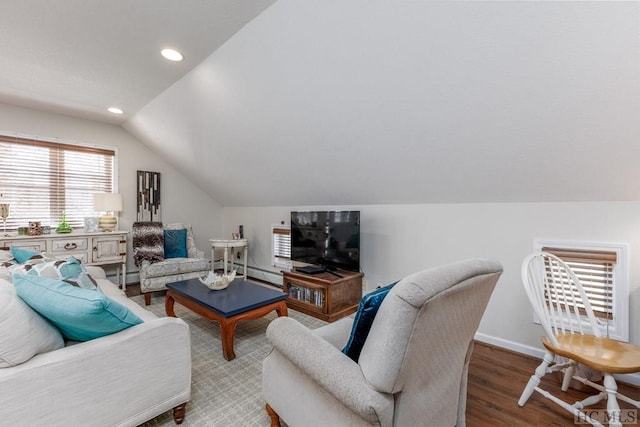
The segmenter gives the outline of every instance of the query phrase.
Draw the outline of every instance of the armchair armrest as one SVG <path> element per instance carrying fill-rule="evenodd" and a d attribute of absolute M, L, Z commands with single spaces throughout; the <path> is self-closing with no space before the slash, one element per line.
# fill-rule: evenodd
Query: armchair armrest
<path fill-rule="evenodd" d="M 205 254 L 204 251 L 202 251 L 196 248 L 193 248 L 188 254 L 190 258 L 205 258 Z"/>
<path fill-rule="evenodd" d="M 372 423 L 379 423 L 383 425 L 391 425 L 393 414 L 393 396 L 374 390 L 363 375 L 359 365 L 331 344 L 313 333 L 307 328 L 295 320 L 288 317 L 279 317 L 271 322 L 268 327 L 266 333 L 267 338 L 274 348 L 299 368 L 325 390 L 363 418 Z"/>

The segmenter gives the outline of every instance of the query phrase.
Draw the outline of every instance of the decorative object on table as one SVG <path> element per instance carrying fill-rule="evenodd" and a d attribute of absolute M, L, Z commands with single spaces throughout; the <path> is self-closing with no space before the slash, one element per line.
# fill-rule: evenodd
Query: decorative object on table
<path fill-rule="evenodd" d="M 8 236 L 6 228 L 7 217 L 8 218 L 10 214 L 10 202 L 2 195 L 4 194 L 0 194 L 0 216 L 3 220 L 4 234 L 5 237 Z"/>
<path fill-rule="evenodd" d="M 48 225 L 44 225 L 46 226 L 42 226 L 42 234 L 50 234 L 51 232 L 51 227 Z"/>
<path fill-rule="evenodd" d="M 42 225 L 41 227 L 41 222 L 37 221 L 31 222 L 30 220 L 27 235 L 32 236 L 38 236 L 43 234 Z"/>
<path fill-rule="evenodd" d="M 233 232 L 232 235 L 232 239 L 235 240 L 239 240 L 240 238 L 240 233 L 237 233 Z"/>
<path fill-rule="evenodd" d="M 99 230 L 99 217 L 85 217 L 84 219 L 85 227 L 85 231 L 88 232 L 98 232 Z"/>
<path fill-rule="evenodd" d="M 55 230 L 57 234 L 62 234 L 71 233 L 73 230 L 71 226 L 67 223 L 66 219 L 66 215 L 63 211 L 62 216 L 62 220 Z"/>
<path fill-rule="evenodd" d="M 18 235 L 27 235 L 28 231 L 28 227 L 18 227 Z"/>
<path fill-rule="evenodd" d="M 208 275 L 203 278 L 199 278 L 200 282 L 212 290 L 221 290 L 227 288 L 231 282 L 235 279 L 236 274 L 236 270 L 232 270 L 229 274 L 225 275 L 223 274 L 221 275 L 213 273 L 213 271 L 209 271 Z"/>
<path fill-rule="evenodd" d="M 147 171 L 137 171 L 137 222 L 147 221 L 152 222 L 162 222 L 161 216 L 160 179 L 160 173 Z"/>
<path fill-rule="evenodd" d="M 114 231 L 117 226 L 117 217 L 112 213 L 122 211 L 123 207 L 123 200 L 121 195 L 117 193 L 94 193 L 94 210 L 97 212 L 105 212 L 99 219 L 98 224 L 100 231 L 109 232 Z"/>

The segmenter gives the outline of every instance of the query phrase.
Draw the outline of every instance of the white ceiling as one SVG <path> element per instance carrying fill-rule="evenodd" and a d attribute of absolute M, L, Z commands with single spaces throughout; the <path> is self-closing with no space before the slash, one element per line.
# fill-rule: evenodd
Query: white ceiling
<path fill-rule="evenodd" d="M 207 57 L 234 34 L 275 0 L 45 0 L 1 0 L 0 8 L 0 102 L 51 111 L 118 124 L 123 122 Z M 159 53 L 164 47 L 172 47 L 182 52 L 185 58 L 183 62 L 175 63 L 165 60 Z M 115 116 L 105 110 L 115 105 L 126 111 L 123 116 Z"/>

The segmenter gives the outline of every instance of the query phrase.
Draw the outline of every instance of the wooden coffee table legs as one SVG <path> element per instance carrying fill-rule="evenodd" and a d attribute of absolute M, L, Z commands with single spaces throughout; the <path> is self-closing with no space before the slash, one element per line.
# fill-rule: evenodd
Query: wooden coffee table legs
<path fill-rule="evenodd" d="M 226 360 L 232 360 L 236 357 L 233 349 L 235 332 L 238 322 L 245 320 L 250 320 L 262 317 L 274 310 L 279 317 L 288 315 L 287 305 L 284 300 L 258 307 L 248 311 L 229 317 L 224 317 L 215 312 L 204 307 L 199 304 L 168 289 L 165 299 L 165 309 L 168 316 L 176 317 L 174 310 L 174 305 L 176 301 L 185 307 L 205 318 L 219 323 L 221 330 L 221 337 L 223 354 Z"/>

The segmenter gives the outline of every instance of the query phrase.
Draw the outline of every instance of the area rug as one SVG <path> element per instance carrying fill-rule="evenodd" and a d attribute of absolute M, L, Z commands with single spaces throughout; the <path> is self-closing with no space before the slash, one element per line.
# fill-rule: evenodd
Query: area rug
<path fill-rule="evenodd" d="M 268 323 L 277 317 L 274 311 L 263 318 L 240 322 L 237 327 L 234 343 L 235 359 L 227 362 L 222 354 L 219 324 L 203 318 L 176 303 L 175 308 L 176 315 L 186 321 L 191 330 L 192 362 L 192 392 L 191 399 L 187 406 L 186 417 L 183 426 L 225 426 L 270 426 L 270 420 L 265 411 L 265 403 L 261 395 L 262 373 L 262 362 L 272 348 L 266 339 L 265 333 Z M 289 309 L 289 315 L 311 329 L 323 326 L 326 322 Z M 171 410 L 143 424 L 143 426 L 175 426 Z M 158 316 L 166 316 L 164 306 L 164 298 L 154 295 L 148 309 Z M 144 307 L 144 297 L 141 295 L 130 298 Z"/>

